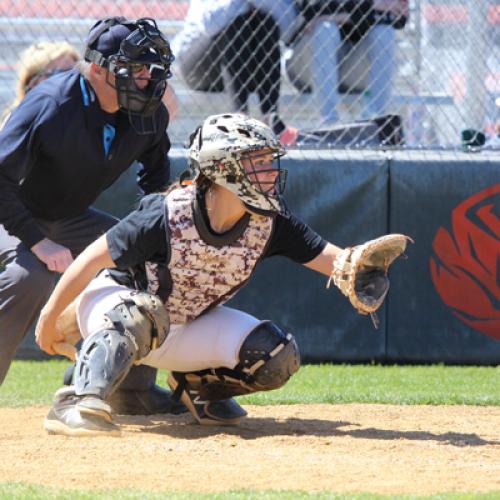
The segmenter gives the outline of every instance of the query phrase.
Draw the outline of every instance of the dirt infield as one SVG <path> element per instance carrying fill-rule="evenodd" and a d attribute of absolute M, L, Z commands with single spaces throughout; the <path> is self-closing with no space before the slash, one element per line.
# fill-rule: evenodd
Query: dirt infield
<path fill-rule="evenodd" d="M 127 488 L 216 492 L 233 489 L 275 489 L 346 492 L 405 493 L 426 494 L 451 491 L 500 491 L 500 407 L 355 405 L 300 405 L 263 407 L 247 406 L 250 417 L 237 428 L 205 427 L 193 425 L 190 415 L 175 417 L 116 417 L 123 430 L 122 438 L 69 438 L 47 435 L 41 425 L 48 408 L 0 408 L 0 429 L 0 481 L 20 481 L 66 488 L 90 489 Z"/>

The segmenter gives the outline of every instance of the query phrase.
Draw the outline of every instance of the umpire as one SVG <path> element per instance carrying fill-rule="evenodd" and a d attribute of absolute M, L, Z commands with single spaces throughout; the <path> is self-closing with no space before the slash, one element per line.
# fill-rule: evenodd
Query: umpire
<path fill-rule="evenodd" d="M 173 59 L 168 42 L 152 19 L 128 21 L 123 18 L 109 18 L 98 21 L 89 32 L 84 60 L 74 69 L 49 78 L 28 93 L 0 132 L 0 262 L 4 269 L 0 275 L 0 385 L 5 378 L 16 349 L 33 324 L 55 285 L 58 273 L 62 273 L 83 249 L 117 222 L 115 218 L 90 206 L 102 191 L 111 185 L 135 160 L 143 164 L 137 181 L 145 194 L 165 189 L 169 179 L 169 140 L 166 130 L 169 118 L 161 99 L 165 91 Z M 172 411 L 170 394 L 155 385 L 156 370 L 146 367 L 136 367 L 122 385 L 111 403 L 118 413 L 146 414 Z"/>

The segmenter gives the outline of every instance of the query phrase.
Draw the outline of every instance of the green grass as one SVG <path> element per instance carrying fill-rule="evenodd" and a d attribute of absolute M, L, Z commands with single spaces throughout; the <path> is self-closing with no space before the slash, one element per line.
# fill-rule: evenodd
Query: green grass
<path fill-rule="evenodd" d="M 441 404 L 500 405 L 500 367 L 398 366 L 355 365 L 309 365 L 303 367 L 283 389 L 242 397 L 240 401 L 249 404 L 342 403 L 362 402 L 400 404 Z M 340 494 L 325 492 L 310 493 L 301 491 L 230 491 L 218 494 L 206 494 L 168 491 L 155 493 L 131 489 L 107 491 L 66 490 L 23 483 L 0 483 L 0 499 L 70 499 L 74 500 L 107 499 L 128 499 L 215 500 L 300 500 L 304 499 L 357 500 L 500 500 L 500 491 L 485 493 L 450 493 L 426 496 L 410 495 Z M 53 393 L 61 384 L 63 372 L 70 363 L 60 360 L 39 362 L 21 361 L 14 362 L 4 384 L 0 389 L 0 405 L 13 407 L 50 404 Z M 163 385 L 167 374 L 161 371 L 157 380 Z"/>
<path fill-rule="evenodd" d="M 500 492 L 482 493 L 450 493 L 427 496 L 407 495 L 378 495 L 367 493 L 345 494 L 337 494 L 326 492 L 313 493 L 294 491 L 281 491 L 257 492 L 248 490 L 238 491 L 232 491 L 216 494 L 163 492 L 155 493 L 136 490 L 118 490 L 98 492 L 97 491 L 87 492 L 80 490 L 65 490 L 31 485 L 20 483 L 7 483 L 0 486 L 0 499 L 53 499 L 92 500 L 96 499 L 123 500 L 136 499 L 161 500 L 165 499 L 174 500 L 279 500 L 393 500 L 499 500 Z"/>
<path fill-rule="evenodd" d="M 302 368 L 298 374 L 280 391 L 260 393 L 247 397 L 247 402 L 257 404 L 300 403 L 351 403 L 355 402 L 395 404 L 454 404 L 477 405 L 500 405 L 500 367 L 452 367 L 439 365 L 429 366 L 388 366 L 366 365 L 309 365 Z"/>
<path fill-rule="evenodd" d="M 308 403 L 345 403 L 428 404 L 495 405 L 500 405 L 500 367 L 452 367 L 439 365 L 427 366 L 332 365 L 306 365 L 281 390 L 263 392 L 241 398 L 241 403 L 262 405 Z M 0 388 L 0 405 L 13 407 L 50 404 L 53 394 L 61 385 L 64 370 L 70 363 L 60 360 L 51 361 L 14 361 L 5 382 Z M 159 372 L 158 381 L 163 386 L 166 378 L 165 372 Z"/>

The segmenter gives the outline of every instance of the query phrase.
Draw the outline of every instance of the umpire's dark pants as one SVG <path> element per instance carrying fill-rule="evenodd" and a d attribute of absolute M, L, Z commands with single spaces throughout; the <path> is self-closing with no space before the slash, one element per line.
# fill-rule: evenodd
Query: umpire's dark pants
<path fill-rule="evenodd" d="M 56 283 L 58 273 L 51 272 L 18 238 L 11 236 L 0 224 L 0 263 L 4 268 L 0 273 L 0 385 L 4 381 L 17 348 L 37 319 L 40 311 L 48 299 Z M 119 220 L 104 212 L 91 208 L 78 216 L 56 221 L 36 220 L 47 238 L 68 248 L 75 257 L 92 242 L 114 225 Z M 133 369 L 120 388 L 143 390 L 150 388 L 155 382 L 156 370 L 146 366 L 138 366 Z"/>

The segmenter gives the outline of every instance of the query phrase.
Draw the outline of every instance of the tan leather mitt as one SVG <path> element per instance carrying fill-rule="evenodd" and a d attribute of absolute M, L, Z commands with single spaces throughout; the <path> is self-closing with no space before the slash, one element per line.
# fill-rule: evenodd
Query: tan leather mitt
<path fill-rule="evenodd" d="M 400 234 L 390 234 L 367 242 L 361 245 L 346 248 L 339 254 L 335 260 L 330 278 L 327 284 L 328 288 L 332 281 L 350 301 L 354 308 L 361 314 L 371 314 L 376 327 L 378 322 L 374 313 L 382 304 L 387 294 L 389 287 L 388 270 L 393 261 L 404 253 L 408 241 L 413 242 L 410 237 Z"/>

